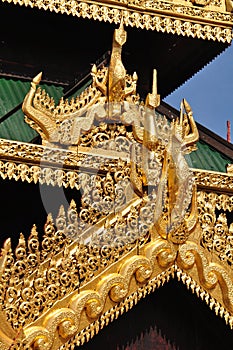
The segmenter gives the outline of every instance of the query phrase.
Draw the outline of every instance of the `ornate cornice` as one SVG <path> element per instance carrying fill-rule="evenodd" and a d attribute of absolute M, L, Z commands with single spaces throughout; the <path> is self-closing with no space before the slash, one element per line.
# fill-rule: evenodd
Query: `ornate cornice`
<path fill-rule="evenodd" d="M 87 172 L 91 173 L 100 168 L 101 159 L 105 160 L 108 153 L 109 162 L 103 164 L 101 170 L 106 173 L 110 166 L 113 171 L 118 169 L 124 162 L 130 162 L 130 156 L 126 153 L 113 151 L 111 155 L 103 149 L 96 150 L 85 147 L 80 147 L 78 153 L 73 150 L 67 150 L 15 141 L 0 139 L 0 175 L 2 179 L 12 179 L 16 181 L 25 181 L 29 183 L 37 183 L 55 186 L 61 186 L 79 189 L 78 178 L 80 172 L 79 167 L 85 168 Z M 213 191 L 219 193 L 231 193 L 233 188 L 233 175 L 230 173 L 226 173 L 211 171 L 200 169 L 191 168 L 194 178 L 198 188 L 209 191 Z"/>
<path fill-rule="evenodd" d="M 209 191 L 213 191 L 219 193 L 224 192 L 222 193 L 227 193 L 232 194 L 233 186 L 233 178 L 232 174 L 219 172 L 203 170 L 204 169 L 192 169 L 195 180 L 199 188 L 203 190 Z"/>
<path fill-rule="evenodd" d="M 232 6 L 230 1 L 219 0 L 203 1 L 205 0 L 187 1 L 174 1 L 176 2 L 148 0 L 134 1 L 127 2 L 123 0 L 119 1 L 74 1 L 70 0 L 61 2 L 57 0 L 50 1 L 42 0 L 1 0 L 11 3 L 52 11 L 59 13 L 118 24 L 123 17 L 125 25 L 144 29 L 175 34 L 203 39 L 230 43 L 232 39 L 232 29 L 233 18 L 231 12 Z"/>

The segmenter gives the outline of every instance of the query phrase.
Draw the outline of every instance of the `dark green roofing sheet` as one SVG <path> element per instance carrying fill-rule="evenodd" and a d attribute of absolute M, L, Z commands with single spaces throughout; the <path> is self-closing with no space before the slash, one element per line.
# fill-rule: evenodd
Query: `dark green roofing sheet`
<path fill-rule="evenodd" d="M 17 106 L 22 103 L 26 95 L 30 89 L 30 82 L 12 79 L 2 78 L 0 80 L 0 138 L 20 141 L 29 142 L 38 135 L 36 131 L 31 128 L 24 120 L 24 115 L 20 107 L 15 113 L 11 114 L 8 118 L 1 122 L 1 118 L 3 117 Z M 49 95 L 54 97 L 56 103 L 60 99 L 63 94 L 63 88 L 59 86 L 50 85 L 46 84 L 40 84 L 41 88 L 46 90 Z"/>
<path fill-rule="evenodd" d="M 80 95 L 85 89 L 91 85 L 92 81 L 92 79 L 87 80 L 85 83 L 83 83 L 81 87 L 77 88 L 76 88 L 74 93 L 69 94 L 68 100 L 69 100 L 73 97 L 74 98 Z"/>
<path fill-rule="evenodd" d="M 226 172 L 226 168 L 227 164 L 231 164 L 232 160 L 216 150 L 207 144 L 200 140 L 197 144 L 197 150 L 185 156 L 188 164 L 191 168 L 201 169 L 220 172 Z"/>
<path fill-rule="evenodd" d="M 20 108 L 3 121 L 1 123 L 1 118 L 3 117 L 12 110 L 18 105 L 22 103 L 26 95 L 30 89 L 30 82 L 12 79 L 0 78 L 0 138 L 28 142 L 32 140 L 38 135 L 36 131 L 29 126 L 24 120 L 24 116 L 22 110 Z M 63 88 L 59 86 L 44 84 L 40 84 L 40 87 L 46 91 L 49 95 L 49 96 L 54 98 L 56 104 L 63 95 Z M 83 86 L 75 91 L 75 93 L 70 96 L 69 95 L 69 99 L 77 96 L 87 87 L 91 84 L 91 80 L 88 80 Z"/>

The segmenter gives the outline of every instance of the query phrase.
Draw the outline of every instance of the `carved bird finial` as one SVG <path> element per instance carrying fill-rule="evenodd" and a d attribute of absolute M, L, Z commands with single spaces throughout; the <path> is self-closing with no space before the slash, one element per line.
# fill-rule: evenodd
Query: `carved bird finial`
<path fill-rule="evenodd" d="M 124 30 L 123 21 L 123 17 L 122 19 L 119 28 L 115 29 L 113 39 L 112 47 L 112 51 L 109 68 L 109 75 L 108 88 L 109 102 L 119 102 L 123 101 L 125 94 L 125 83 L 126 71 L 124 65 L 123 65 L 121 56 L 122 48 L 126 41 L 127 35 L 126 31 Z"/>

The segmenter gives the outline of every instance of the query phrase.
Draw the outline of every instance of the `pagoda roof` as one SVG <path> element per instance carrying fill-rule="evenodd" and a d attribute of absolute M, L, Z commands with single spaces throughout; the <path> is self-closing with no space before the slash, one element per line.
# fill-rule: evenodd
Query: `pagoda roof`
<path fill-rule="evenodd" d="M 30 347 L 54 350 L 62 347 L 71 348 L 84 344 L 104 327 L 134 306 L 143 298 L 170 280 L 175 278 L 203 300 L 233 329 L 233 279 L 232 224 L 229 213 L 233 211 L 232 192 L 232 166 L 225 168 L 232 160 L 232 145 L 200 125 L 196 125 L 191 107 L 184 98 L 181 103 L 180 112 L 161 102 L 157 87 L 157 71 L 153 70 L 153 82 L 145 99 L 137 93 L 137 73 L 128 74 L 121 60 L 122 47 L 126 42 L 127 35 L 122 19 L 119 28 L 114 31 L 110 64 L 98 67 L 94 64 L 91 71 L 92 80 L 89 87 L 89 76 L 64 93 L 57 103 L 41 86 L 42 73 L 36 74 L 21 105 L 19 96 L 12 113 L 8 110 L 2 117 L 2 125 L 8 121 L 8 130 L 18 127 L 11 118 L 22 107 L 26 123 L 39 133 L 42 142 L 35 143 L 35 138 L 28 142 L 0 138 L 0 174 L 3 191 L 10 197 L 9 208 L 3 205 L 9 216 L 3 219 L 14 224 L 13 206 L 21 218 L 16 220 L 18 225 L 24 221 L 21 213 L 27 216 L 26 221 L 33 220 L 32 213 L 38 218 L 41 214 L 40 209 L 45 208 L 47 220 L 41 232 L 34 223 L 29 236 L 20 235 L 16 242 L 9 238 L 4 242 L 0 258 L 0 274 L 2 287 L 0 293 L 1 308 L 0 313 L 2 321 L 0 339 L 4 348 L 24 349 Z M 200 161 L 202 152 L 206 152 L 204 169 L 189 167 L 203 165 Z M 61 205 L 55 220 L 50 208 L 55 206 Z M 64 195 L 66 189 L 71 191 L 71 201 Z M 11 187 L 12 182 L 21 188 L 21 193 Z M 11 82 L 11 88 L 16 92 L 18 82 Z M 4 99 L 11 99 L 10 88 Z M 4 77 L 4 91 L 9 84 Z M 29 208 L 26 212 L 21 197 Z M 19 196 L 18 203 L 11 198 Z M 37 198 L 30 200 L 36 192 Z"/>

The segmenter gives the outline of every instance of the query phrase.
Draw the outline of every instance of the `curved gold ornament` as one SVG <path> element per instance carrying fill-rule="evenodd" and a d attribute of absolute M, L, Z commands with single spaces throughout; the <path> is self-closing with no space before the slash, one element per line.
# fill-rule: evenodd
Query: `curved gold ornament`
<path fill-rule="evenodd" d="M 207 289 L 210 294 L 223 304 L 226 309 L 232 314 L 233 310 L 233 291 L 232 278 L 227 269 L 221 266 L 219 263 L 209 262 L 207 257 L 202 249 L 198 245 L 193 242 L 188 242 L 181 246 L 179 250 L 178 258 L 177 263 L 183 270 L 188 271 L 189 275 L 195 275 L 194 279 L 198 277 L 200 285 L 205 289 Z M 194 271 L 196 268 L 196 272 Z"/>
<path fill-rule="evenodd" d="M 93 126 L 94 120 L 103 120 L 119 119 L 119 111 L 116 103 L 123 102 L 127 97 L 128 101 L 137 100 L 136 91 L 136 85 L 137 77 L 136 73 L 131 77 L 127 75 L 121 57 L 122 47 L 126 41 L 126 32 L 123 27 L 123 20 L 119 28 L 114 31 L 114 36 L 112 46 L 112 51 L 109 68 L 104 67 L 98 71 L 94 64 L 91 72 L 93 80 L 91 86 L 82 93 L 79 97 L 70 101 L 61 99 L 57 106 L 54 105 L 54 100 L 48 96 L 45 92 L 35 88 L 40 82 L 42 73 L 40 73 L 33 79 L 30 90 L 23 102 L 22 109 L 25 114 L 25 121 L 41 135 L 44 144 L 48 143 L 60 145 L 68 145 L 71 147 L 77 146 L 80 142 L 80 133 L 90 131 Z M 103 107 L 103 103 L 109 103 L 108 110 Z"/>
<path fill-rule="evenodd" d="M 59 302 L 56 307 L 56 311 L 49 311 L 42 319 L 43 327 L 28 326 L 25 330 L 25 340 L 27 345 L 33 346 L 38 349 L 56 349 L 55 343 L 59 344 L 59 337 L 63 339 L 67 340 L 82 329 L 83 318 L 87 317 L 92 320 L 96 319 L 104 312 L 109 299 L 114 305 L 124 299 L 132 293 L 132 288 L 135 288 L 134 281 L 140 285 L 147 284 L 157 265 L 163 272 L 164 265 L 169 266 L 174 262 L 175 257 L 173 253 L 173 258 L 167 256 L 167 252 L 170 248 L 172 252 L 172 247 L 167 243 L 162 242 L 162 240 L 158 240 L 145 250 L 147 257 L 135 255 L 126 259 L 121 265 L 118 273 L 111 273 L 100 278 L 96 285 L 96 289 L 77 292 L 70 296 L 67 300 L 61 301 L 62 304 L 66 303 L 67 307 L 59 307 Z M 156 258 L 161 255 L 161 260 Z M 163 261 L 161 265 L 159 261 Z M 166 264 L 163 263 L 167 260 Z"/>

